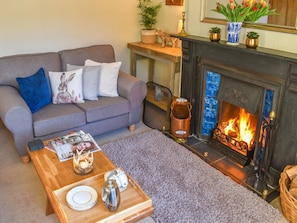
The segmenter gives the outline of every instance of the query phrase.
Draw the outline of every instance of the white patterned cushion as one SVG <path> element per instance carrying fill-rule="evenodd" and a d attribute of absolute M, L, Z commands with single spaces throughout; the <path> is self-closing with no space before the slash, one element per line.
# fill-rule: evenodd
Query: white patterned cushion
<path fill-rule="evenodd" d="M 54 104 L 67 103 L 82 103 L 84 102 L 83 98 L 82 87 L 82 75 L 83 69 L 82 68 L 76 70 L 64 72 L 55 72 L 49 71 L 49 76 L 51 85 L 52 95 L 52 103 Z"/>

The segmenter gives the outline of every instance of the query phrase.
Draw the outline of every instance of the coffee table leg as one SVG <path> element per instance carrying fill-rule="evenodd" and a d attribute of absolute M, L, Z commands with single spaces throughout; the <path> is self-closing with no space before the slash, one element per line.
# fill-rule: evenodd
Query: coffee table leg
<path fill-rule="evenodd" d="M 50 215 L 54 213 L 54 209 L 53 208 L 48 197 L 47 196 L 46 209 L 46 216 Z"/>

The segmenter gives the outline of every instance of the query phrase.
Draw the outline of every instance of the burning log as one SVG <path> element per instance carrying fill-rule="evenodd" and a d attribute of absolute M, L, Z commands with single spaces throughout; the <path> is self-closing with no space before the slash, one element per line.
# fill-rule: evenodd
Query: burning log
<path fill-rule="evenodd" d="M 219 128 L 218 127 L 214 130 L 212 138 L 232 149 L 245 156 L 247 156 L 249 147 L 247 143 L 243 141 L 239 141 L 232 137 L 223 133 L 223 131 Z"/>

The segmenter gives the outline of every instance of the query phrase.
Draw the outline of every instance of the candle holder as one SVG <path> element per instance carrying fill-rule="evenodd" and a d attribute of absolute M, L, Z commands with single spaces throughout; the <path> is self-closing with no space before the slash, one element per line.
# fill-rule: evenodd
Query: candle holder
<path fill-rule="evenodd" d="M 185 30 L 185 12 L 182 12 L 182 28 L 180 32 L 179 31 L 178 35 L 183 36 L 188 36 L 187 32 Z"/>
<path fill-rule="evenodd" d="M 93 168 L 93 161 L 94 163 L 93 153 L 89 151 L 76 151 L 76 152 L 73 156 L 73 164 L 74 172 L 80 175 L 84 175 L 89 173 L 92 172 Z"/>

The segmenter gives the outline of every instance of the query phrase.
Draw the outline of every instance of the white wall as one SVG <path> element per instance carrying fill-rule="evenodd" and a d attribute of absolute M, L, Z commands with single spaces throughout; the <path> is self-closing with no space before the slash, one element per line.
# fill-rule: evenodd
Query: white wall
<path fill-rule="evenodd" d="M 112 44 L 115 48 L 117 60 L 121 60 L 123 63 L 122 67 L 124 71 L 129 71 L 129 51 L 127 48 L 127 42 L 136 41 L 140 41 L 138 19 L 136 11 L 137 1 L 109 0 L 89 0 L 85 1 L 81 0 L 24 0 L 0 0 L 1 5 L 0 10 L 0 56 L 4 56 L 23 53 L 29 53 L 55 51 L 71 48 L 75 48 L 95 44 Z"/>
<path fill-rule="evenodd" d="M 0 10 L 0 56 L 4 56 L 23 53 L 30 53 L 52 51 L 56 51 L 64 49 L 80 47 L 95 44 L 103 44 L 108 43 L 114 46 L 116 55 L 116 59 L 123 62 L 122 69 L 128 73 L 130 69 L 130 58 L 127 43 L 140 40 L 139 30 L 140 30 L 137 5 L 139 0 L 89 0 L 85 1 L 81 0 L 52 0 L 48 1 L 42 0 L 0 0 L 1 5 Z M 297 53 L 297 35 L 259 30 L 260 36 L 260 46 Z M 197 0 L 186 0 L 186 31 L 192 35 L 198 35 L 208 37 L 208 30 L 215 24 L 200 23 L 200 15 L 201 1 Z M 162 2 L 163 6 L 160 13 L 157 26 L 171 33 L 176 33 L 177 29 L 178 20 L 181 19 L 182 6 L 165 6 L 165 0 L 153 0 L 156 2 Z M 225 27 L 221 26 L 223 30 L 222 36 L 225 35 Z M 243 33 L 241 42 L 243 42 L 245 35 Z M 242 32 L 246 33 L 246 28 Z"/>

